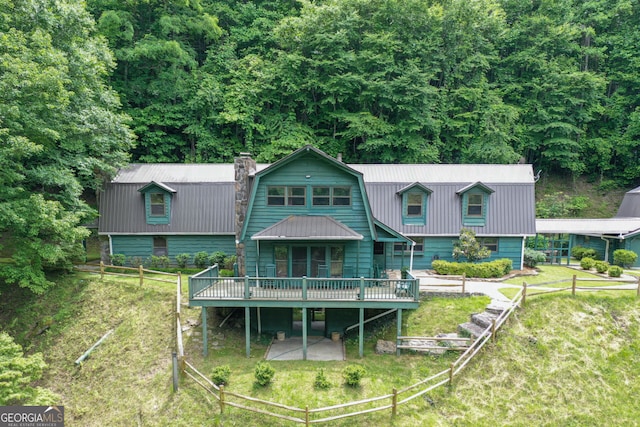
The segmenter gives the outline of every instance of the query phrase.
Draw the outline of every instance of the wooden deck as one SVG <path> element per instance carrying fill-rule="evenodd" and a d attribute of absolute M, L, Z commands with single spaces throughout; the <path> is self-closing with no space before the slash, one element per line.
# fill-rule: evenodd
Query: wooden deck
<path fill-rule="evenodd" d="M 189 278 L 189 296 L 191 305 L 215 305 L 215 302 L 241 302 L 251 302 L 255 304 L 261 301 L 270 303 L 299 301 L 304 303 L 309 301 L 343 303 L 374 302 L 418 303 L 419 281 L 415 279 L 403 279 L 331 278 L 330 279 L 318 278 L 232 277 L 216 277 L 217 271 L 206 270 Z"/>

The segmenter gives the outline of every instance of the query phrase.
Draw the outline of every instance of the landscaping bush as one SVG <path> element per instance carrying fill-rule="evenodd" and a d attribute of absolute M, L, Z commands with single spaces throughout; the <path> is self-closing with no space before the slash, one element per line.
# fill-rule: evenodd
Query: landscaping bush
<path fill-rule="evenodd" d="M 206 268 L 209 260 L 209 256 L 207 252 L 201 251 L 197 252 L 194 256 L 194 265 L 198 268 L 202 269 Z"/>
<path fill-rule="evenodd" d="M 594 259 L 597 257 L 597 253 L 595 249 L 582 247 L 583 246 L 576 246 L 571 249 L 571 256 L 577 260 L 581 261 L 584 257 L 588 257 Z"/>
<path fill-rule="evenodd" d="M 191 258 L 191 255 L 188 253 L 183 253 L 176 255 L 175 259 L 178 266 L 179 267 L 184 268 L 188 265 Z"/>
<path fill-rule="evenodd" d="M 331 387 L 331 384 L 326 377 L 325 372 L 324 374 L 324 369 L 319 369 L 317 372 L 314 382 L 314 388 L 323 390 L 327 389 Z"/>
<path fill-rule="evenodd" d="M 483 278 L 495 278 L 502 277 L 507 274 L 512 270 L 512 261 L 509 259 L 500 259 L 489 262 L 481 263 L 463 263 L 451 262 L 440 260 L 433 261 L 432 267 L 438 274 L 445 275 L 460 275 L 464 274 L 468 277 Z"/>
<path fill-rule="evenodd" d="M 343 370 L 343 377 L 345 381 L 345 384 L 351 387 L 357 387 L 360 385 L 360 381 L 366 373 L 366 371 L 364 367 L 360 365 L 347 365 Z"/>
<path fill-rule="evenodd" d="M 595 261 L 593 258 L 587 257 L 583 257 L 580 262 L 581 269 L 588 270 L 594 267 L 595 263 Z"/>
<path fill-rule="evenodd" d="M 595 261 L 594 266 L 597 272 L 601 274 L 602 274 L 608 271 L 609 267 L 609 263 L 605 261 Z"/>
<path fill-rule="evenodd" d="M 233 270 L 234 268 L 234 264 L 235 264 L 237 260 L 237 256 L 235 255 L 229 255 L 231 256 L 226 256 L 223 261 L 223 268 L 229 270 Z"/>
<path fill-rule="evenodd" d="M 210 265 L 215 265 L 217 264 L 220 269 L 225 267 L 224 266 L 224 262 L 226 255 L 226 253 L 222 251 L 216 251 L 209 257 L 209 261 Z"/>
<path fill-rule="evenodd" d="M 219 277 L 233 277 L 234 275 L 234 271 L 232 270 L 226 269 L 223 269 L 219 270 Z"/>
<path fill-rule="evenodd" d="M 170 259 L 166 256 L 158 256 L 152 255 L 150 264 L 152 268 L 168 268 L 170 264 Z"/>
<path fill-rule="evenodd" d="M 134 256 L 129 259 L 129 264 L 133 267 L 139 267 L 140 265 L 144 265 L 144 260 L 142 257 L 138 256 Z"/>
<path fill-rule="evenodd" d="M 524 262 L 525 266 L 532 267 L 536 267 L 540 263 L 546 261 L 546 256 L 543 252 L 534 250 L 530 248 L 525 248 L 524 255 Z"/>
<path fill-rule="evenodd" d="M 257 362 L 254 372 L 254 374 L 257 384 L 264 387 L 269 384 L 272 380 L 275 374 L 275 370 L 269 363 L 264 361 Z"/>
<path fill-rule="evenodd" d="M 619 277 L 622 275 L 623 271 L 623 270 L 620 266 L 614 265 L 612 266 L 610 266 L 608 270 L 608 275 L 611 277 Z"/>
<path fill-rule="evenodd" d="M 637 258 L 637 254 L 629 250 L 619 249 L 614 251 L 613 256 L 614 264 L 626 268 L 630 268 L 636 262 Z"/>
<path fill-rule="evenodd" d="M 124 266 L 126 261 L 126 255 L 122 254 L 112 254 L 110 257 L 111 264 L 115 266 Z"/>
<path fill-rule="evenodd" d="M 219 385 L 217 386 L 223 385 L 227 385 L 229 381 L 231 370 L 229 365 L 221 365 L 215 367 L 212 374 L 211 378 L 214 384 Z"/>

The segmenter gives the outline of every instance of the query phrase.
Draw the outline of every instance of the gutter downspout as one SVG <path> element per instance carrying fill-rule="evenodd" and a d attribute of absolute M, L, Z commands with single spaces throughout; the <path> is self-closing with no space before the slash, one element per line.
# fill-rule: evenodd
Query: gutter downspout
<path fill-rule="evenodd" d="M 113 250 L 112 237 L 109 233 L 108 237 L 109 245 L 109 254 L 110 256 L 113 255 Z"/>
<path fill-rule="evenodd" d="M 604 258 L 608 263 L 609 259 L 609 255 L 610 241 L 607 239 L 601 236 L 600 235 L 600 239 L 604 241 L 605 241 L 606 245 L 605 246 L 605 254 Z"/>
<path fill-rule="evenodd" d="M 521 248 L 520 268 L 520 270 L 522 270 L 524 269 L 524 260 L 525 244 L 527 237 L 528 236 L 523 236 Z"/>
<path fill-rule="evenodd" d="M 410 256 L 410 260 L 409 271 L 412 272 L 413 270 L 413 266 L 414 248 L 417 242 L 413 241 L 412 242 Z"/>

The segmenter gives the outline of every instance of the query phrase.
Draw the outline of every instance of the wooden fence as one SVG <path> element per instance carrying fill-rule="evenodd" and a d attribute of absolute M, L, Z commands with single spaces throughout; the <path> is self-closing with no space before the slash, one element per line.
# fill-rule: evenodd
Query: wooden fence
<path fill-rule="evenodd" d="M 81 267 L 76 267 L 77 271 L 99 274 L 102 280 L 105 276 L 118 276 L 134 278 L 133 277 L 139 278 L 139 283 L 142 287 L 145 279 L 153 281 L 170 283 L 174 283 L 176 279 L 163 279 L 151 276 L 149 274 L 162 275 L 176 277 L 180 276 L 180 273 L 170 273 L 146 269 L 141 265 L 138 267 L 128 267 L 122 266 L 106 265 L 101 261 L 99 265 L 99 269 L 93 269 L 87 266 Z"/>
<path fill-rule="evenodd" d="M 425 288 L 436 288 L 436 291 L 442 291 L 438 288 L 448 288 L 453 287 L 458 288 L 456 287 L 462 288 L 460 292 L 464 294 L 466 290 L 466 275 L 464 274 L 460 276 L 456 276 L 452 275 L 450 276 L 446 276 L 446 280 L 451 280 L 453 283 L 425 284 L 420 282 L 420 289 L 422 290 Z M 459 283 L 453 282 L 455 280 L 459 280 Z"/>
<path fill-rule="evenodd" d="M 545 282 L 533 285 L 528 285 L 527 282 L 523 282 L 522 295 L 522 304 L 526 303 L 526 298 L 534 296 L 560 292 L 570 291 L 574 297 L 577 291 L 598 291 L 602 290 L 607 291 L 633 291 L 635 287 L 631 286 L 622 287 L 610 286 L 578 286 L 578 282 L 597 282 L 610 281 L 613 279 L 587 278 L 578 278 L 574 274 L 571 279 L 567 279 L 555 281 Z M 617 279 L 614 282 L 623 283 L 635 284 L 636 297 L 640 297 L 640 276 L 636 279 L 631 280 Z M 538 287 L 549 285 L 568 283 L 571 282 L 571 286 L 559 288 L 553 288 L 542 290 Z M 537 292 L 531 292 L 529 289 L 533 286 Z"/>

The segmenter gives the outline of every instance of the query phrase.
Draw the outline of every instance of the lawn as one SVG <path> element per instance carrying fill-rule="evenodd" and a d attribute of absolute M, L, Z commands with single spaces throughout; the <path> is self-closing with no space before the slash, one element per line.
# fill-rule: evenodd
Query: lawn
<path fill-rule="evenodd" d="M 612 297 L 598 293 L 573 297 L 557 294 L 531 298 L 499 332 L 497 344 L 489 344 L 455 381 L 453 389 L 442 387 L 399 407 L 395 420 L 388 410 L 326 425 L 482 425 L 491 424 L 534 425 L 632 425 L 640 416 L 636 397 L 640 391 L 636 379 L 640 373 L 640 306 L 638 299 L 617 294 Z M 58 393 L 69 426 L 135 425 L 211 425 L 242 426 L 282 424 L 275 419 L 229 407 L 221 415 L 217 402 L 190 379 L 182 378 L 178 393 L 171 391 L 171 353 L 174 347 L 173 308 L 175 285 L 149 282 L 140 287 L 137 279 L 107 278 L 103 281 L 87 274 L 57 278 L 58 286 L 44 297 L 30 297 L 4 289 L 0 307 L 2 324 L 28 352 L 42 351 L 50 368 L 40 383 Z M 448 367 L 458 355 L 428 356 L 407 353 L 400 356 L 374 354 L 375 340 L 393 337 L 395 316 L 368 329 L 364 359 L 358 359 L 357 340 L 347 340 L 347 362 L 271 362 L 276 372 L 273 384 L 265 388 L 254 386 L 253 369 L 265 353 L 269 340 L 265 337 L 252 337 L 252 358 L 244 357 L 244 327 L 232 318 L 220 329 L 221 316 L 210 316 L 211 344 L 216 346 L 204 360 L 197 326 L 186 332 L 187 359 L 208 376 L 215 366 L 227 364 L 232 368 L 227 390 L 294 406 L 313 408 L 386 394 Z M 489 300 L 485 297 L 449 299 L 435 298 L 423 302 L 418 310 L 404 313 L 403 334 L 426 335 L 452 331 L 473 312 L 481 311 Z M 341 369 L 355 363 L 363 365 L 367 372 L 359 388 L 344 387 Z M 73 362 L 109 329 L 115 330 L 80 367 Z M 317 391 L 312 385 L 319 369 L 323 369 L 332 387 Z M 183 306 L 183 324 L 199 322 L 199 311 Z"/>

